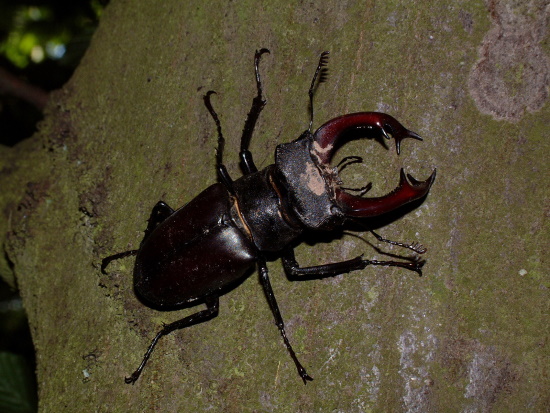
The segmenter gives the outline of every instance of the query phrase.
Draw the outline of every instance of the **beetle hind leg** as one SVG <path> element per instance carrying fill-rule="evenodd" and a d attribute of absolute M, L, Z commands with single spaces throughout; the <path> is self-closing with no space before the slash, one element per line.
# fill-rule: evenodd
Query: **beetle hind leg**
<path fill-rule="evenodd" d="M 125 382 L 128 384 L 134 384 L 141 374 L 155 347 L 158 341 L 161 337 L 169 334 L 174 331 L 207 321 L 217 316 L 219 312 L 219 297 L 211 297 L 206 300 L 207 309 L 191 315 L 169 324 L 164 325 L 162 329 L 157 334 L 149 346 L 139 366 L 130 376 L 125 378 Z"/>

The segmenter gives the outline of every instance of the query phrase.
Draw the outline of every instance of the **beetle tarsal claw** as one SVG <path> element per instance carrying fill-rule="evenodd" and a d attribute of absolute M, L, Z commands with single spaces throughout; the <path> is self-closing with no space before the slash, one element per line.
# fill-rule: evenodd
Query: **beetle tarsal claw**
<path fill-rule="evenodd" d="M 313 381 L 313 378 L 306 373 L 305 376 L 301 376 L 302 380 L 303 380 L 304 384 L 307 384 L 308 381 Z"/>
<path fill-rule="evenodd" d="M 130 377 L 125 377 L 125 379 L 124 379 L 126 384 L 130 384 L 134 385 L 137 380 L 139 376 L 139 374 L 136 375 L 135 371 Z"/>

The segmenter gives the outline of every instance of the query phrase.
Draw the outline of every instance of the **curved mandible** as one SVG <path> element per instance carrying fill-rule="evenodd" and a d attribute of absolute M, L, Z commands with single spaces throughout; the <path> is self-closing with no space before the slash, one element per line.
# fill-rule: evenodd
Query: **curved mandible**
<path fill-rule="evenodd" d="M 390 115 L 377 112 L 361 112 L 338 117 L 329 121 L 321 126 L 314 134 L 313 141 L 312 154 L 321 165 L 328 165 L 346 133 L 359 129 L 379 130 L 386 139 L 394 138 L 396 142 L 396 149 L 399 155 L 400 151 L 400 143 L 404 138 L 423 139 L 415 133 L 408 130 Z M 355 217 L 372 217 L 389 212 L 417 199 L 424 197 L 428 192 L 435 179 L 436 173 L 435 169 L 426 181 L 418 181 L 401 169 L 399 184 L 395 190 L 381 197 L 365 198 L 349 194 L 339 186 L 335 188 L 335 197 L 338 205 L 346 216 Z"/>
<path fill-rule="evenodd" d="M 381 197 L 369 198 L 364 198 L 352 195 L 339 188 L 335 188 L 335 196 L 338 204 L 342 211 L 346 216 L 353 217 L 365 218 L 377 216 L 391 211 L 400 207 L 410 202 L 423 198 L 428 192 L 436 177 L 436 169 L 426 181 L 418 181 L 409 174 L 405 175 L 404 169 L 400 169 L 400 180 L 398 186 L 391 192 Z"/>
<path fill-rule="evenodd" d="M 314 149 L 319 158 L 322 163 L 329 163 L 341 138 L 345 136 L 347 132 L 354 130 L 361 129 L 379 130 L 386 139 L 391 139 L 390 135 L 395 139 L 397 153 L 400 154 L 400 144 L 403 139 L 410 138 L 421 140 L 423 139 L 414 132 L 408 130 L 394 118 L 388 114 L 377 112 L 361 112 L 341 116 L 333 119 L 327 122 L 317 129 L 314 135 Z"/>

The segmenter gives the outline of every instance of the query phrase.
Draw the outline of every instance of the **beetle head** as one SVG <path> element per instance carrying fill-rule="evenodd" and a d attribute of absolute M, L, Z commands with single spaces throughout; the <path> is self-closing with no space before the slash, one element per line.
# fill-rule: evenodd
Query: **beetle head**
<path fill-rule="evenodd" d="M 304 132 L 296 141 L 278 146 L 276 152 L 276 164 L 284 179 L 288 194 L 290 204 L 300 220 L 307 228 L 329 230 L 341 224 L 347 217 L 366 218 L 378 216 L 394 210 L 410 202 L 423 198 L 428 192 L 435 179 L 436 171 L 425 181 L 418 181 L 401 169 L 399 183 L 395 190 L 381 197 L 369 198 L 353 195 L 345 191 L 341 186 L 337 168 L 331 167 L 330 162 L 337 149 L 349 140 L 357 139 L 362 136 L 351 132 L 364 129 L 390 140 L 390 135 L 395 139 L 397 152 L 399 154 L 401 141 L 406 138 L 422 140 L 417 134 L 404 128 L 398 121 L 389 115 L 375 112 L 363 112 L 336 117 L 323 125 L 313 134 L 308 131 Z"/>

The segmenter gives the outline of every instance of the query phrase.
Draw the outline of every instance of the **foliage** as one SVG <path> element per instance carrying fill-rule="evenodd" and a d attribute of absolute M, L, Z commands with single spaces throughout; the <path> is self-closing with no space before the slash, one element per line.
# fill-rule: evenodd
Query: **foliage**
<path fill-rule="evenodd" d="M 13 2 L 5 0 L 0 0 L 0 66 L 20 79 L 47 92 L 59 88 L 69 79 L 84 53 L 97 26 L 105 1 L 101 0 L 70 1 L 66 0 L 34 0 Z M 0 81 L 0 144 L 12 146 L 20 140 L 29 136 L 35 131 L 35 125 L 42 117 L 40 111 L 28 103 L 3 92 Z"/>
<path fill-rule="evenodd" d="M 34 382 L 33 373 L 30 368 L 24 357 L 16 354 L 5 352 L 0 352 L 0 411 L 7 413 L 28 413 L 36 411 L 37 400 L 34 390 L 35 387 Z"/>

